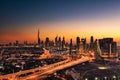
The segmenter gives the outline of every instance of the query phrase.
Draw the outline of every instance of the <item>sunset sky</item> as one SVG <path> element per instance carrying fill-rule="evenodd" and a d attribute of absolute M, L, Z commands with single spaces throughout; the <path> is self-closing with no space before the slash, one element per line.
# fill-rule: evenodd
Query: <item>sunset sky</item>
<path fill-rule="evenodd" d="M 113 37 L 116 42 L 120 43 L 120 0 L 0 0 L 0 43 L 13 42 L 15 42 L 15 40 L 20 40 L 18 41 L 22 42 L 26 40 L 30 42 L 37 42 L 37 32 L 39 28 L 40 34 L 40 39 L 44 41 L 46 37 L 49 37 L 51 41 L 52 40 L 58 35 L 58 36 L 62 37 L 64 36 L 67 42 L 71 38 L 72 38 L 74 42 L 76 38 L 78 35 L 81 39 L 86 37 L 88 42 L 89 42 L 90 36 L 94 36 L 95 40 L 97 37 L 97 39 L 107 37 Z"/>

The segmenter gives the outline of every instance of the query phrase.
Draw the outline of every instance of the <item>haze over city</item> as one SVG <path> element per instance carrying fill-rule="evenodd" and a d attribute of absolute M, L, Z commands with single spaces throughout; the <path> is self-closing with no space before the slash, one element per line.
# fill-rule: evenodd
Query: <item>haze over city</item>
<path fill-rule="evenodd" d="M 85 38 L 86 37 L 88 42 L 91 35 L 95 38 L 113 37 L 115 41 L 120 42 L 120 21 L 120 1 L 118 0 L 70 0 L 22 0 L 0 0 L 0 26 L 1 27 L 0 32 L 0 43 L 13 42 L 18 39 L 20 42 L 27 40 L 30 42 L 36 42 L 37 38 L 37 31 L 39 28 L 40 34 L 40 36 L 41 40 L 45 40 L 46 37 L 49 37 L 52 41 L 57 35 L 63 37 L 65 37 L 66 41 L 69 41 L 72 37 L 74 42 L 75 41 L 75 37 L 78 36 Z"/>

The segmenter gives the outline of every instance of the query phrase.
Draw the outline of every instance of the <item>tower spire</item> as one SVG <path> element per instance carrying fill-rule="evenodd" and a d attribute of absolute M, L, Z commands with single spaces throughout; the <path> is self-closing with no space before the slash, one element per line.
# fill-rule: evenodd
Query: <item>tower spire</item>
<path fill-rule="evenodd" d="M 39 28 L 38 30 L 38 44 L 40 44 L 40 40 L 39 33 Z"/>
<path fill-rule="evenodd" d="M 39 37 L 39 28 L 38 30 L 38 39 Z"/>

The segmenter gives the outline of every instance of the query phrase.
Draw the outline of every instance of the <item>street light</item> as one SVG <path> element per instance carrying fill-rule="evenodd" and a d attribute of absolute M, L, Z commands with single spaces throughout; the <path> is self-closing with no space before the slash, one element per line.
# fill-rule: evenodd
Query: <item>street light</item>
<path fill-rule="evenodd" d="M 105 75 L 104 79 L 106 80 L 107 78 Z"/>
<path fill-rule="evenodd" d="M 116 77 L 117 76 L 113 75 L 113 79 L 116 79 Z"/>
<path fill-rule="evenodd" d="M 98 77 L 95 77 L 95 80 L 98 80 Z"/>
<path fill-rule="evenodd" d="M 88 78 L 85 78 L 85 80 L 88 80 Z"/>

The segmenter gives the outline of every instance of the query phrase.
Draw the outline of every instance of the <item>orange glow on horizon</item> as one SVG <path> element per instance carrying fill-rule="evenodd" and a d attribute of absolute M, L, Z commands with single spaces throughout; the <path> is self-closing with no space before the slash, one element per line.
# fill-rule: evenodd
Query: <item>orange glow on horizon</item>
<path fill-rule="evenodd" d="M 54 40 L 57 35 L 62 38 L 64 36 L 66 41 L 69 42 L 72 37 L 74 44 L 76 40 L 77 35 L 78 36 L 81 38 L 86 38 L 88 43 L 89 41 L 91 36 L 95 37 L 93 38 L 95 39 L 99 39 L 107 37 L 111 37 L 114 38 L 114 41 L 120 42 L 120 36 L 119 38 L 120 34 L 120 26 L 119 28 L 120 24 L 119 21 L 120 21 L 119 19 L 115 19 L 111 20 L 107 19 L 103 19 L 97 20 L 98 19 L 94 20 L 94 19 L 92 20 L 72 20 L 68 21 L 54 22 L 39 23 L 36 25 L 22 25 L 25 26 L 25 27 L 17 29 L 16 32 L 12 33 L 5 33 L 4 35 L 0 35 L 0 42 L 16 42 L 14 41 L 19 40 L 21 42 L 27 41 L 30 42 L 37 42 L 37 32 L 39 27 L 40 35 L 40 39 L 44 41 L 45 41 L 45 38 L 48 37 L 49 37 L 51 41 L 52 39 L 54 42 Z"/>
<path fill-rule="evenodd" d="M 9 36 L 3 37 L 1 40 L 1 42 L 7 42 L 5 43 L 11 42 L 15 42 L 17 40 L 22 43 L 25 41 L 27 41 L 31 43 L 36 42 L 37 44 L 37 33 L 34 37 L 34 35 L 30 36 L 24 36 L 22 37 L 18 36 L 20 37 L 12 36 L 14 37 Z M 69 43 L 71 38 L 73 39 L 73 43 L 76 43 L 76 37 L 78 36 L 75 35 L 68 35 L 64 36 L 65 37 L 65 41 Z M 50 37 L 48 38 L 52 41 L 56 41 L 55 40 L 56 35 L 51 36 L 53 35 L 49 36 L 45 36 L 41 34 L 40 37 L 41 40 L 44 41 L 45 41 L 45 38 L 48 37 Z M 84 37 L 79 36 L 81 38 L 86 38 L 87 39 L 87 43 L 91 42 L 90 41 L 90 37 L 92 36 L 88 36 Z M 114 40 L 115 41 L 119 43 L 120 43 L 120 38 L 112 37 Z M 108 36 L 104 37 L 106 36 L 101 37 L 97 37 L 93 36 L 95 41 L 95 39 L 100 39 L 105 38 Z M 60 36 L 62 40 L 63 36 L 62 36 Z M 58 36 L 59 36 L 59 35 L 58 34 Z"/>

